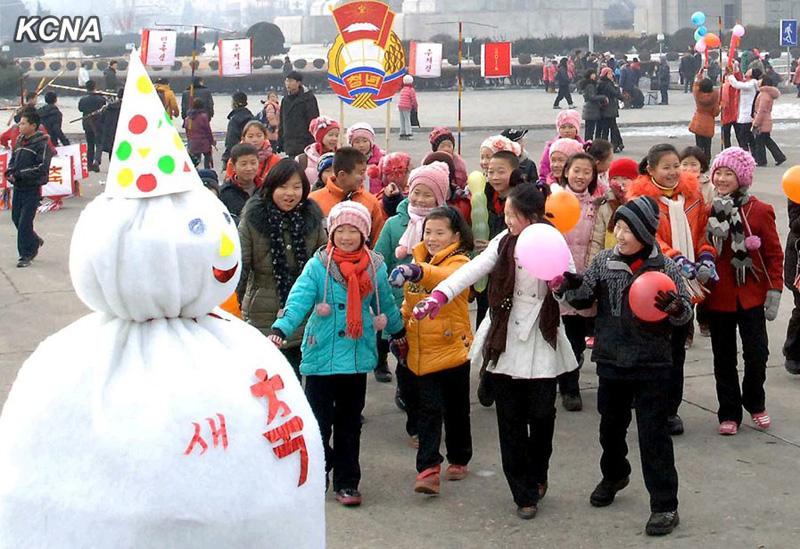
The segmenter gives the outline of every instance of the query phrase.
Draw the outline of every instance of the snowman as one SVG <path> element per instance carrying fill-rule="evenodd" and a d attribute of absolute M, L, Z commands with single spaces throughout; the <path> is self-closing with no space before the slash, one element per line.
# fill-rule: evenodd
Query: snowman
<path fill-rule="evenodd" d="M 318 426 L 294 373 L 279 351 L 260 332 L 215 307 L 234 292 L 241 273 L 238 231 L 223 205 L 203 186 L 136 53 L 131 58 L 106 190 L 85 208 L 76 225 L 70 249 L 70 274 L 78 296 L 93 312 L 43 341 L 21 368 L 0 417 L 0 548 L 254 548 L 324 548 L 324 458 Z"/>

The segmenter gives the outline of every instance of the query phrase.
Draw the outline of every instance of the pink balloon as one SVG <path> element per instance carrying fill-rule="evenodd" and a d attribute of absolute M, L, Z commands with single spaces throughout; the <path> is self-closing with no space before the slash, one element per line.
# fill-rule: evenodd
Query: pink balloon
<path fill-rule="evenodd" d="M 736 24 L 733 28 L 731 33 L 735 36 L 740 37 L 744 36 L 745 32 L 745 28 L 740 24 Z"/>
<path fill-rule="evenodd" d="M 703 38 L 702 38 L 696 42 L 695 49 L 698 53 L 702 53 L 706 51 L 707 47 L 707 46 Z"/>
<path fill-rule="evenodd" d="M 562 275 L 569 267 L 571 256 L 568 246 L 563 236 L 555 227 L 542 223 L 536 223 L 525 228 L 520 235 L 516 244 L 515 255 L 518 263 L 536 278 L 547 281 L 551 280 L 557 276 Z"/>

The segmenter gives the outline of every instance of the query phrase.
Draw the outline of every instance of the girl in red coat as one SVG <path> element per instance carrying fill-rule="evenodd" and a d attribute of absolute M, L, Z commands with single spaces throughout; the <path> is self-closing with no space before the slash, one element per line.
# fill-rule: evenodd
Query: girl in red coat
<path fill-rule="evenodd" d="M 414 81 L 412 75 L 406 74 L 403 78 L 403 86 L 399 94 L 398 107 L 400 115 L 400 134 L 399 136 L 401 140 L 408 140 L 412 139 L 413 130 L 411 120 L 411 113 L 418 108 L 417 97 L 413 84 Z"/>
<path fill-rule="evenodd" d="M 710 176 L 718 194 L 709 208 L 708 239 L 715 246 L 717 257 L 716 266 L 719 279 L 704 302 L 709 321 L 718 401 L 719 435 L 735 435 L 742 420 L 742 407 L 749 412 L 757 428 L 768 429 L 771 422 L 765 408 L 765 392 L 766 366 L 769 353 L 766 322 L 777 317 L 783 283 L 783 253 L 777 230 L 773 207 L 748 194 L 755 167 L 754 159 L 748 152 L 732 146 L 719 154 L 713 162 Z M 744 365 L 744 377 L 740 388 L 737 367 L 737 326 L 742 342 Z"/>

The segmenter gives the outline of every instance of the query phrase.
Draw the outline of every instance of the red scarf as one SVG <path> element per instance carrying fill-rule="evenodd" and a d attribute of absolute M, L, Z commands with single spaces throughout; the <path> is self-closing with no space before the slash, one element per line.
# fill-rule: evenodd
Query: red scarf
<path fill-rule="evenodd" d="M 355 252 L 345 252 L 329 244 L 329 250 L 347 284 L 346 333 L 351 339 L 358 339 L 362 337 L 363 333 L 362 308 L 362 297 L 370 293 L 373 288 L 372 282 L 368 272 L 368 268 L 370 264 L 370 255 L 367 249 L 363 246 Z"/>

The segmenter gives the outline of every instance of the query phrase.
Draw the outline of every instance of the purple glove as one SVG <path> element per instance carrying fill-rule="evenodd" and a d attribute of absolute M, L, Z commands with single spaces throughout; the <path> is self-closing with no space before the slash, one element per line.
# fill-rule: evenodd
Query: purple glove
<path fill-rule="evenodd" d="M 446 296 L 443 292 L 437 290 L 432 293 L 431 296 L 424 299 L 417 303 L 414 308 L 413 315 L 416 320 L 421 320 L 427 317 L 434 319 L 438 314 L 443 305 L 447 304 L 448 300 Z"/>
<path fill-rule="evenodd" d="M 405 264 L 394 268 L 389 276 L 389 285 L 395 288 L 402 288 L 406 281 L 417 282 L 422 278 L 422 270 L 417 264 Z"/>
<path fill-rule="evenodd" d="M 403 337 L 390 340 L 389 345 L 389 349 L 399 362 L 403 362 L 407 359 L 409 348 L 407 337 L 403 336 Z"/>
<path fill-rule="evenodd" d="M 704 252 L 699 255 L 699 261 L 696 265 L 697 279 L 701 284 L 705 284 L 710 281 L 719 282 L 719 277 L 715 265 L 714 259 L 712 253 Z"/>
<path fill-rule="evenodd" d="M 680 270 L 683 277 L 689 280 L 695 279 L 697 275 L 697 270 L 695 264 L 686 257 L 679 254 L 674 257 L 673 260 L 677 265 Z"/>

